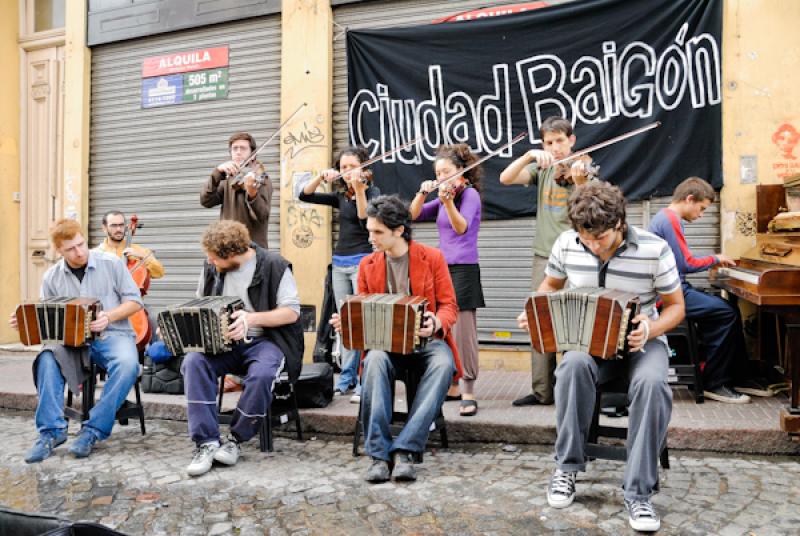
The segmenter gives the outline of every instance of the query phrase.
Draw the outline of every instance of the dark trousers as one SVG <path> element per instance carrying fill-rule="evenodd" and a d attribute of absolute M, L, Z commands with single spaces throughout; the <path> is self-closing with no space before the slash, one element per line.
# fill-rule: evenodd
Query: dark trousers
<path fill-rule="evenodd" d="M 187 414 L 190 437 L 198 446 L 210 441 L 218 441 L 220 437 L 217 412 L 217 401 L 218 379 L 222 374 L 233 373 L 243 377 L 243 391 L 239 400 L 230 425 L 231 433 L 240 441 L 247 441 L 256 434 L 271 402 L 274 385 L 284 365 L 284 356 L 275 344 L 263 338 L 258 338 L 249 344 L 241 344 L 229 352 L 210 356 L 196 352 L 186 354 L 182 365 L 187 401 Z"/>
<path fill-rule="evenodd" d="M 696 323 L 698 327 L 697 333 L 706 350 L 703 378 L 704 389 L 712 390 L 724 385 L 728 385 L 747 376 L 747 357 L 739 309 L 722 298 L 697 290 L 688 283 L 683 283 L 686 318 Z"/>

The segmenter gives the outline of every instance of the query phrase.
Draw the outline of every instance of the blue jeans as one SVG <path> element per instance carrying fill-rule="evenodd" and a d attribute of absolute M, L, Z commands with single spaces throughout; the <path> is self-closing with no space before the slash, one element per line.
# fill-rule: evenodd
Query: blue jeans
<path fill-rule="evenodd" d="M 449 347 L 443 340 L 435 339 L 428 343 L 422 351 L 409 355 L 392 354 L 382 351 L 369 351 L 364 362 L 363 382 L 361 401 L 361 412 L 365 435 L 365 451 L 372 457 L 389 461 L 392 453 L 398 450 L 413 452 L 422 452 L 426 444 L 431 425 L 441 408 L 455 372 L 454 357 Z M 393 409 L 392 387 L 396 376 L 396 369 L 410 365 L 421 367 L 424 371 L 405 425 L 399 435 L 393 440 L 391 436 L 390 426 Z"/>
<path fill-rule="evenodd" d="M 100 440 L 108 438 L 112 430 L 116 413 L 127 397 L 136 380 L 139 370 L 138 353 L 133 336 L 117 335 L 108 335 L 92 342 L 90 349 L 90 360 L 107 371 L 108 377 L 104 385 L 101 398 L 90 411 L 88 421 L 83 423 L 83 430 L 88 430 Z M 40 434 L 56 436 L 66 433 L 67 423 L 64 417 L 64 396 L 65 380 L 52 352 L 48 350 L 39 355 L 36 370 L 36 382 L 39 400 L 35 416 L 36 427 Z"/>
<path fill-rule="evenodd" d="M 356 393 L 360 393 L 361 387 L 358 380 L 359 351 L 345 349 L 341 342 L 341 337 L 337 336 L 337 344 L 342 357 L 341 361 L 342 365 L 338 381 L 335 388 L 345 392 L 355 385 Z M 358 266 L 334 266 L 332 268 L 332 281 L 334 297 L 338 313 L 341 304 L 348 295 L 357 294 Z"/>

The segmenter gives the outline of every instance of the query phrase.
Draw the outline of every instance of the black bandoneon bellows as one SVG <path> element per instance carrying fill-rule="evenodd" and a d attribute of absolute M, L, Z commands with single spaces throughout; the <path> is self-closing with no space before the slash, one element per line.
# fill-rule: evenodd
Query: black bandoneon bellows
<path fill-rule="evenodd" d="M 158 323 L 163 341 L 173 355 L 182 355 L 188 352 L 195 351 L 207 354 L 217 354 L 232 350 L 236 342 L 228 338 L 229 327 L 232 322 L 231 315 L 236 311 L 245 308 L 242 300 L 236 297 L 226 297 L 214 296 L 195 299 L 180 305 L 169 307 L 158 315 Z"/>

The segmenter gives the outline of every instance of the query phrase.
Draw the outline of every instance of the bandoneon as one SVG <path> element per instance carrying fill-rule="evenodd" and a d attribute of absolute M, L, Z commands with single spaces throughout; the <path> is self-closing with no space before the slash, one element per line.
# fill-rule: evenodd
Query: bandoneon
<path fill-rule="evenodd" d="M 218 354 L 231 350 L 236 342 L 228 338 L 229 327 L 232 322 L 231 315 L 236 311 L 245 308 L 241 298 L 213 296 L 195 299 L 183 304 L 169 307 L 160 313 L 157 320 L 162 340 L 173 355 L 181 355 L 193 351 L 209 354 Z"/>
<path fill-rule="evenodd" d="M 94 334 L 90 329 L 89 324 L 97 317 L 97 313 L 102 310 L 102 303 L 97 298 L 70 297 L 52 297 L 33 303 L 25 303 L 18 305 L 15 313 L 22 344 L 26 345 L 47 344 L 61 344 L 65 346 L 80 347 L 94 339 Z"/>
<path fill-rule="evenodd" d="M 342 343 L 347 349 L 366 350 L 379 350 L 401 354 L 409 354 L 424 348 L 428 338 L 418 336 L 427 304 L 426 298 L 401 294 L 368 294 L 347 297 L 340 309 Z"/>
<path fill-rule="evenodd" d="M 531 293 L 525 307 L 533 349 L 541 353 L 560 352 L 572 350 L 581 351 L 602 359 L 622 359 L 629 351 L 627 336 L 635 327 L 631 321 L 639 312 L 639 298 L 637 294 L 612 289 L 581 287 L 549 293 Z"/>

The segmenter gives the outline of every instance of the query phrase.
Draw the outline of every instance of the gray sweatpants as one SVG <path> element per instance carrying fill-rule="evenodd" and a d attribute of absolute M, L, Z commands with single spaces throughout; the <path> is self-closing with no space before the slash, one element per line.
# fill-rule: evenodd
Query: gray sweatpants
<path fill-rule="evenodd" d="M 672 406 L 672 392 L 667 383 L 668 355 L 666 345 L 660 340 L 650 340 L 643 351 L 623 360 L 607 361 L 596 359 L 583 352 L 570 351 L 565 353 L 556 371 L 555 399 L 557 425 L 556 464 L 563 471 L 586 471 L 585 447 L 595 402 L 596 385 L 627 375 L 629 382 L 628 394 L 629 410 L 628 438 L 626 442 L 627 458 L 623 481 L 624 497 L 629 500 L 649 498 L 658 488 L 658 464 L 660 451 L 665 442 Z"/>

